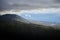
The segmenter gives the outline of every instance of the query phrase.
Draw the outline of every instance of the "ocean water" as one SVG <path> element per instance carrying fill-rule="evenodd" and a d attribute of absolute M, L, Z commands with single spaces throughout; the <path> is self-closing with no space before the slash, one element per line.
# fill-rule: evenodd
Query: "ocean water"
<path fill-rule="evenodd" d="M 50 14 L 45 14 L 39 13 L 41 14 L 37 13 L 39 14 L 30 13 L 32 14 L 29 13 L 25 13 L 27 14 L 21 14 L 20 16 L 28 20 L 29 20 L 42 21 L 51 22 L 60 23 L 60 14 L 58 13 L 59 14 L 55 13 L 50 13 L 52 14 L 48 13 Z"/>

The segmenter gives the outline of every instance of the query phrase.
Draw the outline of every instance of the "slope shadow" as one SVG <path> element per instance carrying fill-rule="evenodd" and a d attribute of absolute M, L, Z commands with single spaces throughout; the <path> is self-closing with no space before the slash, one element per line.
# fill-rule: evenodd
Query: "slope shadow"
<path fill-rule="evenodd" d="M 24 21 L 22 22 L 21 21 L 11 20 L 11 19 L 14 19 L 15 17 L 17 20 L 18 18 L 16 18 L 16 15 L 14 17 L 12 17 L 13 15 L 11 16 L 11 14 L 9 14 L 10 15 L 10 19 L 8 15 L 6 18 L 5 17 L 6 15 L 3 17 L 3 16 L 0 16 L 0 34 L 1 36 L 0 36 L 2 38 L 6 37 L 6 38 L 13 38 L 14 37 L 14 38 L 26 37 L 27 39 L 28 37 L 32 37 L 33 38 L 33 37 L 36 38 L 36 37 L 39 37 L 40 38 L 42 37 L 42 38 L 45 38 L 45 37 L 53 37 L 54 36 L 54 37 L 60 36 L 60 30 L 57 30 L 53 28 L 52 27 L 46 28 L 44 28 L 49 26 L 44 26 L 44 25 L 37 25 L 37 24 L 33 24 L 33 23 L 25 23 Z M 23 20 L 23 18 L 19 20 Z M 5 19 L 7 19 L 6 21 Z M 19 16 L 18 16 L 19 17 Z M 12 17 L 12 18 L 11 17 Z"/>

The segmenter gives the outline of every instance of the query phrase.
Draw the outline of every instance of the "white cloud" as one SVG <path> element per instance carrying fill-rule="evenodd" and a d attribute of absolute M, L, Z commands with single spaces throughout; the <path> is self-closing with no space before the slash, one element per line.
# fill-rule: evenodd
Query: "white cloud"
<path fill-rule="evenodd" d="M 28 10 L 16 10 L 18 11 L 13 10 L 1 12 L 0 11 L 1 15 L 4 14 L 15 14 L 19 15 L 23 13 L 29 13 L 27 14 L 31 13 L 34 14 L 32 13 L 36 14 L 41 13 L 42 14 L 51 13 L 49 14 L 54 13 L 60 13 L 60 8 L 41 8 L 39 9 Z"/>
<path fill-rule="evenodd" d="M 24 10 L 20 12 L 23 13 L 36 13 L 34 14 L 40 13 L 44 14 L 47 13 L 51 13 L 49 14 L 54 13 L 60 13 L 60 8 L 40 8 L 40 9 L 28 10 Z"/>

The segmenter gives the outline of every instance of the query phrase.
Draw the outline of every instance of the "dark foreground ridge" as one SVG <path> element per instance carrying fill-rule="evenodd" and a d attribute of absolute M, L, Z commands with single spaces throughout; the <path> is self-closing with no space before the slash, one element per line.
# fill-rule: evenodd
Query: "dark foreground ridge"
<path fill-rule="evenodd" d="M 20 37 L 18 38 L 23 37 L 27 37 L 25 36 L 30 37 L 35 37 L 33 38 L 37 37 L 41 37 L 39 38 L 44 37 L 53 37 L 54 36 L 55 37 L 60 36 L 60 30 L 55 29 L 52 27 L 46 28 L 44 28 L 49 26 L 39 25 L 31 23 L 27 20 L 21 17 L 14 14 L 6 14 L 1 16 L 0 17 L 0 35 L 3 35 L 1 36 L 2 38 L 6 37 L 7 39 L 7 37 L 11 38 L 15 37 L 13 38 L 17 38 Z"/>

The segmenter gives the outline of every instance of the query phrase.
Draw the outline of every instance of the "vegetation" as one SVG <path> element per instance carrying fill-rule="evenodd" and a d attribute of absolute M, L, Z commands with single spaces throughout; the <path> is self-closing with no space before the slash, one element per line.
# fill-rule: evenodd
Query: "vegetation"
<path fill-rule="evenodd" d="M 37 34 L 42 35 L 47 34 L 45 35 L 50 34 L 54 34 L 58 35 L 60 32 L 60 30 L 57 30 L 51 27 L 47 28 L 44 28 L 46 27 L 42 25 L 30 24 L 23 23 L 21 22 L 14 21 L 12 22 L 0 22 L 0 30 L 6 32 L 13 32 L 18 34 L 21 33 L 30 33 L 28 34 L 32 33 L 34 35 L 35 34 L 36 35 Z"/>

